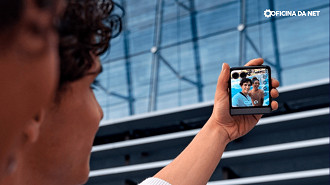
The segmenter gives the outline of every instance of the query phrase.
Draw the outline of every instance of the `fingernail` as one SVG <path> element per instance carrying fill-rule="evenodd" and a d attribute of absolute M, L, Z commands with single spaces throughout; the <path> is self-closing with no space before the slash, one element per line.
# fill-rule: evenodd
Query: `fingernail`
<path fill-rule="evenodd" d="M 223 63 L 222 66 L 222 72 L 224 69 L 224 64 L 226 63 Z"/>

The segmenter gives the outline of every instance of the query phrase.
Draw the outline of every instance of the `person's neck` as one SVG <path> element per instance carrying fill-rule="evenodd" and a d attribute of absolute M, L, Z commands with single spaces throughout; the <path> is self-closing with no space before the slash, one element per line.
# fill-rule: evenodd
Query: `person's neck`
<path fill-rule="evenodd" d="M 240 92 L 246 96 L 248 95 L 248 93 L 244 93 L 243 91 Z"/>

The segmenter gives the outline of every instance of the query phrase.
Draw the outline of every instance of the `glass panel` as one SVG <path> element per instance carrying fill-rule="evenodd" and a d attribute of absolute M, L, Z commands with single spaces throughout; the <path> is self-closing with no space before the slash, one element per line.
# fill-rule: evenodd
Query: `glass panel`
<path fill-rule="evenodd" d="M 109 106 L 107 113 L 110 115 L 110 119 L 117 119 L 121 118 L 126 117 L 129 115 L 128 104 L 129 103 L 120 103 L 122 104 L 117 104 Z"/>
<path fill-rule="evenodd" d="M 161 41 L 162 39 L 162 43 L 161 45 L 163 46 L 175 43 L 179 43 L 179 42 L 187 40 L 192 38 L 191 27 L 190 21 L 190 17 L 188 16 L 186 16 L 179 19 L 175 19 L 170 21 L 164 22 L 162 26 L 162 36 Z"/>
<path fill-rule="evenodd" d="M 267 22 L 268 23 L 259 24 L 254 26 L 250 26 L 246 28 L 246 34 L 250 39 L 255 47 L 256 47 L 258 52 L 261 54 L 262 58 L 268 59 L 271 63 L 275 64 L 275 60 L 273 60 L 274 56 L 274 47 L 271 27 L 271 23 Z M 246 45 L 246 61 L 248 61 L 254 58 L 258 58 L 260 57 L 252 46 L 252 44 L 246 40 L 245 47 Z"/>
<path fill-rule="evenodd" d="M 315 7 L 327 5 L 329 4 L 329 1 L 321 0 L 306 1 L 298 0 L 275 0 L 274 2 L 275 6 L 275 10 L 283 10 L 281 11 L 290 10 L 299 11 L 308 10 Z"/>
<path fill-rule="evenodd" d="M 158 110 L 166 109 L 176 107 L 178 106 L 178 92 L 171 92 L 173 93 L 168 93 L 160 95 L 157 96 L 157 110 Z"/>
<path fill-rule="evenodd" d="M 126 9 L 127 23 L 129 28 L 136 27 L 145 27 L 148 25 L 153 25 L 156 11 L 156 2 L 158 1 L 142 0 L 126 0 Z"/>
<path fill-rule="evenodd" d="M 120 57 L 124 57 L 124 37 L 122 32 L 120 35 L 113 39 L 111 39 L 110 44 L 110 48 L 104 55 L 105 60 L 102 62 L 106 62 L 112 59 L 115 59 Z"/>
<path fill-rule="evenodd" d="M 287 85 L 329 77 L 329 73 L 324 71 L 324 68 L 328 69 L 329 65 L 328 63 L 329 59 L 329 8 L 323 8 L 319 17 L 291 17 L 284 19 L 277 20 L 278 35 L 281 64 L 284 69 L 283 74 L 283 85 Z"/>
<path fill-rule="evenodd" d="M 203 36 L 209 34 L 230 29 L 236 29 L 239 23 L 239 12 L 240 8 L 239 3 L 234 3 L 223 6 L 222 6 L 218 8 L 209 10 L 198 14 L 197 17 L 198 32 L 199 36 Z"/>
<path fill-rule="evenodd" d="M 320 79 L 328 78 L 329 80 L 329 58 L 325 60 L 317 61 L 310 65 L 302 65 L 298 67 L 286 69 L 284 69 L 282 73 L 283 79 L 283 84 L 288 85 L 290 85 L 300 83 L 317 80 Z"/>
<path fill-rule="evenodd" d="M 152 27 L 144 27 L 146 28 L 141 28 L 131 29 L 128 36 L 129 38 L 129 46 L 130 54 L 135 54 L 142 51 L 149 52 L 153 45 L 153 40 L 154 28 Z"/>
<path fill-rule="evenodd" d="M 313 45 L 323 44 L 321 43 L 329 42 L 329 8 L 320 10 L 322 11 L 321 16 L 317 17 L 290 17 L 285 19 L 281 19 L 277 21 L 278 36 L 280 50 L 281 52 L 286 51 L 294 50 L 308 46 L 313 47 Z M 327 22 L 327 24 L 324 23 Z"/>
<path fill-rule="evenodd" d="M 195 41 L 199 50 L 195 50 L 192 37 L 190 12 L 173 1 L 165 1 L 163 9 L 164 13 L 164 20 L 162 24 L 161 47 L 159 51 L 162 57 L 166 59 L 177 72 L 191 80 L 196 82 L 195 54 L 199 54 L 204 101 L 211 101 L 214 97 L 218 77 L 223 62 L 229 63 L 230 66 L 239 66 L 240 33 L 236 30 L 241 18 L 240 7 L 240 1 L 236 0 L 195 0 L 197 28 L 198 36 Z M 274 0 L 275 10 L 307 10 L 312 9 L 321 11 L 319 17 L 277 17 L 275 22 L 276 32 L 272 29 L 271 19 L 264 18 L 264 10 L 269 8 L 269 1 L 259 0 L 246 0 L 246 17 L 247 23 L 245 31 L 262 57 L 275 64 L 274 46 L 273 33 L 277 37 L 279 54 L 281 65 L 283 81 L 281 85 L 288 85 L 325 78 L 329 78 L 329 2 L 321 0 L 306 1 L 296 0 Z M 148 112 L 152 56 L 150 51 L 154 41 L 154 26 L 157 1 L 143 0 L 126 0 L 126 13 L 127 19 L 129 52 L 127 57 L 131 64 L 132 86 L 135 114 Z M 197 86 L 183 80 L 178 79 L 174 73 L 160 60 L 157 106 L 158 110 L 196 103 L 198 102 Z M 104 64 L 104 71 L 98 78 L 102 84 L 109 90 L 124 96 L 128 95 L 123 39 L 123 34 L 111 41 L 110 53 L 105 54 L 100 58 Z M 106 93 L 100 89 L 94 91 L 105 113 L 105 119 L 119 118 L 128 115 L 128 101 Z M 260 57 L 249 42 L 245 38 L 245 61 Z M 278 79 L 277 68 L 272 66 L 272 76 Z M 190 0 L 180 0 L 185 6 L 190 7 Z"/>
<path fill-rule="evenodd" d="M 139 114 L 148 112 L 148 107 L 149 99 L 147 98 L 136 98 L 134 102 L 134 108 L 135 114 Z M 148 90 L 145 92 L 149 92 L 149 88 Z"/>
<path fill-rule="evenodd" d="M 269 1 L 267 0 L 246 0 L 246 24 L 252 24 L 257 23 L 261 21 L 268 20 L 264 15 L 264 11 L 267 9 L 269 9 Z"/>
<path fill-rule="evenodd" d="M 223 62 L 227 63 L 231 66 L 234 66 L 238 64 L 238 55 L 239 49 L 238 45 L 239 39 L 239 32 L 235 31 L 230 32 L 215 36 L 200 40 L 199 42 L 200 46 L 200 53 L 202 64 L 203 84 L 215 83 L 217 80 L 220 73 Z"/>
<path fill-rule="evenodd" d="M 195 0 L 195 6 L 196 10 L 201 10 L 210 8 L 218 6 L 225 5 L 231 3 L 236 3 L 239 1 L 237 0 L 220 0 L 222 1 L 216 0 Z"/>
<path fill-rule="evenodd" d="M 148 97 L 149 95 L 150 80 L 151 74 L 151 65 L 152 55 L 150 54 L 142 54 L 144 55 L 140 55 L 130 58 L 131 63 L 132 81 L 134 98 Z"/>

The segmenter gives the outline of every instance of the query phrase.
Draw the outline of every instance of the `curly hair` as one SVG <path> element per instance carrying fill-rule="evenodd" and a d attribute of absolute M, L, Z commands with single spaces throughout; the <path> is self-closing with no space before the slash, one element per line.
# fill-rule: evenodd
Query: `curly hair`
<path fill-rule="evenodd" d="M 62 18 L 59 32 L 60 36 L 59 50 L 60 60 L 60 72 L 59 91 L 69 82 L 72 82 L 78 80 L 83 77 L 92 66 L 94 62 L 92 58 L 92 54 L 98 56 L 104 53 L 110 46 L 110 40 L 116 33 L 121 31 L 121 19 L 119 15 L 111 14 L 114 8 L 115 3 L 110 0 L 67 0 L 67 7 Z"/>

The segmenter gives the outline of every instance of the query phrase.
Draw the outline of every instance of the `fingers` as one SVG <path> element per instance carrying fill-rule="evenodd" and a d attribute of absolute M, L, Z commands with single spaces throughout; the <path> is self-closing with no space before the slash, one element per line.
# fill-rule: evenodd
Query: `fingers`
<path fill-rule="evenodd" d="M 273 89 L 271 89 L 270 94 L 272 98 L 277 98 L 279 95 L 279 93 L 277 89 L 275 88 L 279 87 L 280 84 L 279 81 L 274 78 L 272 78 L 271 81 Z M 278 109 L 278 102 L 276 101 L 272 101 L 271 103 L 271 107 L 273 111 Z"/>
<path fill-rule="evenodd" d="M 228 89 L 229 74 L 230 68 L 228 64 L 227 63 L 223 63 L 222 68 L 222 69 L 221 73 L 218 79 L 217 87 L 217 91 L 220 92 L 228 93 L 227 89 Z"/>
<path fill-rule="evenodd" d="M 254 59 L 250 60 L 247 64 L 244 65 L 247 66 L 255 66 L 262 65 L 264 61 L 262 58 L 256 58 L 258 59 Z"/>
<path fill-rule="evenodd" d="M 278 109 L 278 102 L 276 101 L 272 101 L 271 103 L 271 107 L 273 111 Z"/>
<path fill-rule="evenodd" d="M 279 95 L 279 93 L 277 89 L 275 88 L 279 87 L 280 83 L 279 85 L 279 81 L 274 78 L 272 78 L 271 81 L 273 89 L 271 89 L 270 93 L 272 98 L 277 98 Z"/>
<path fill-rule="evenodd" d="M 275 88 L 279 87 L 280 84 L 279 81 L 274 78 L 271 79 L 272 87 Z"/>
<path fill-rule="evenodd" d="M 272 89 L 270 93 L 272 98 L 277 98 L 279 95 L 279 93 L 277 89 Z"/>

